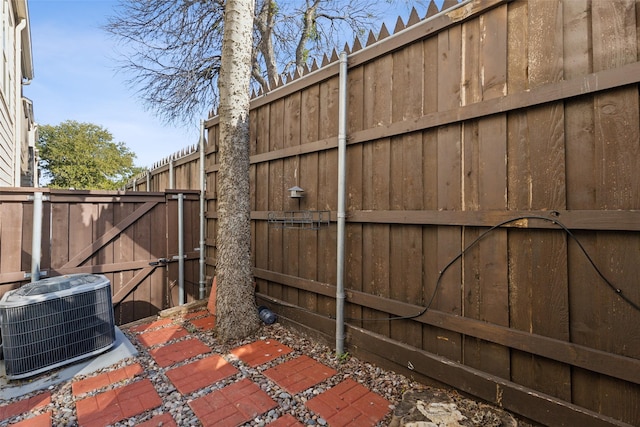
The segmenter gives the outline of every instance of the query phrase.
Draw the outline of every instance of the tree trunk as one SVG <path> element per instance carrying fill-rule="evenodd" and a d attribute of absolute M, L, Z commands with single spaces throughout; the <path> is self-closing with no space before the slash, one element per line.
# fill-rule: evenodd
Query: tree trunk
<path fill-rule="evenodd" d="M 249 165 L 249 110 L 250 94 L 249 90 L 252 60 L 254 0 L 227 0 L 225 9 L 222 59 L 219 82 L 220 100 L 220 130 L 218 198 L 218 223 L 216 272 L 217 282 L 217 331 L 221 340 L 226 341 L 243 338 L 257 330 L 259 323 L 255 301 L 251 260 Z"/>

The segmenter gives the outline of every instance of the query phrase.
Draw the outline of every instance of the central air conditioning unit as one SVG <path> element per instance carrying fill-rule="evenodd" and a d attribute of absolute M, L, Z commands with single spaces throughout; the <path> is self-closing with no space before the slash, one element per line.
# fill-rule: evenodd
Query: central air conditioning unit
<path fill-rule="evenodd" d="M 0 302 L 0 324 L 6 374 L 8 379 L 18 379 L 30 376 L 101 353 L 111 348 L 115 341 L 115 331 L 110 282 L 104 275 L 84 274 L 73 274 L 40 280 L 5 293 Z"/>

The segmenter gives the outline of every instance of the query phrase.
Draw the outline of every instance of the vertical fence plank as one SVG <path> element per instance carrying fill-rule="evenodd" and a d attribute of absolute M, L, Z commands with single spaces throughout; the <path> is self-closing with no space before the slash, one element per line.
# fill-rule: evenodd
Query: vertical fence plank
<path fill-rule="evenodd" d="M 596 178 L 595 204 L 598 209 L 640 209 L 640 185 L 631 172 L 640 168 L 639 100 L 637 86 L 632 86 L 594 95 L 594 112 L 595 158 L 593 174 Z M 621 1 L 606 5 L 595 2 L 591 3 L 592 31 L 600 37 L 593 37 L 593 71 L 607 70 L 637 61 L 638 46 L 636 1 Z M 603 351 L 636 356 L 640 354 L 640 336 L 619 326 L 640 323 L 640 313 L 618 298 L 614 297 L 601 280 L 594 277 L 591 281 L 594 300 L 600 302 L 593 305 L 591 312 L 598 322 L 589 344 Z M 640 268 L 637 255 L 640 247 L 640 236 L 636 233 L 611 233 L 597 232 L 593 257 L 604 274 L 632 300 L 640 302 L 640 289 L 628 283 L 625 277 L 637 277 L 640 273 Z M 598 408 L 604 413 L 630 420 L 640 419 L 640 409 L 634 402 L 640 401 L 640 387 L 630 387 L 620 381 L 597 375 L 595 381 L 591 381 L 601 401 Z"/>
<path fill-rule="evenodd" d="M 23 248 L 20 252 L 20 266 L 19 270 L 22 270 L 26 272 L 31 272 L 32 260 L 33 224 L 33 220 L 34 202 L 23 203 L 22 216 L 22 234 L 19 241 L 24 243 Z"/>
<path fill-rule="evenodd" d="M 506 196 L 507 188 L 506 152 L 507 126 L 505 115 L 494 115 L 465 125 L 464 144 L 465 158 L 463 203 L 466 210 L 503 210 L 507 208 Z M 507 249 L 507 231 L 495 229 L 464 256 L 464 310 L 465 316 L 504 326 L 509 324 Z M 467 28 L 465 42 L 473 45 L 473 51 L 477 51 L 477 55 L 467 55 L 466 76 L 463 81 L 477 81 L 479 85 L 467 89 L 465 104 L 503 96 L 506 86 L 507 59 L 506 54 L 507 35 L 506 31 L 507 7 L 503 6 L 489 11 L 476 20 L 478 25 Z M 509 348 L 466 336 L 464 343 L 464 363 L 503 378 L 510 378 Z M 467 227 L 464 236 L 464 246 L 471 244 L 485 230 Z"/>
<path fill-rule="evenodd" d="M 70 259 L 69 252 L 69 238 L 70 236 L 68 230 L 70 222 L 69 219 L 69 207 L 68 203 L 53 203 L 54 197 L 52 194 L 52 230 L 57 231 L 58 232 L 52 233 L 51 242 L 51 268 L 57 268 L 61 267 Z"/>
<path fill-rule="evenodd" d="M 535 233 L 519 232 L 513 234 L 510 246 L 514 248 L 514 255 L 510 265 L 512 277 L 519 286 L 518 292 L 511 298 L 512 326 L 557 339 L 568 339 L 568 296 L 566 250 L 566 238 L 563 233 L 552 231 L 540 231 Z M 525 149 L 528 153 L 529 166 L 525 167 L 529 184 L 514 190 L 515 194 L 526 192 L 528 200 L 519 208 L 545 210 L 564 209 L 566 205 L 564 142 L 564 115 L 562 102 L 529 109 L 526 114 L 526 127 L 520 135 L 524 137 Z M 528 9 L 528 81 L 531 88 L 559 80 L 563 77 L 562 60 L 562 9 L 559 1 L 549 1 Z M 567 400 L 571 399 L 570 370 L 562 364 L 527 355 L 516 353 L 512 356 L 512 377 L 518 382 L 529 386 L 534 384 L 546 393 Z M 514 164 L 513 174 L 517 173 L 518 166 Z"/>
<path fill-rule="evenodd" d="M 376 295 L 389 297 L 390 232 L 391 226 L 386 224 L 370 224 L 365 226 L 363 237 L 364 256 L 367 261 L 363 266 L 363 280 L 365 292 Z M 371 199 L 363 202 L 365 209 L 380 210 L 389 210 L 390 184 L 390 139 L 383 139 L 371 143 L 371 159 L 364 172 L 370 181 L 367 185 L 374 189 Z M 389 334 L 389 322 L 375 321 L 364 325 L 376 333 Z M 380 313 L 370 310 L 365 310 L 365 318 L 376 319 L 389 316 L 384 313 Z"/>
<path fill-rule="evenodd" d="M 133 260 L 135 255 L 134 251 L 135 243 L 135 233 L 134 228 L 130 227 L 117 237 L 116 258 L 116 262 L 125 262 L 128 260 Z M 124 324 L 135 320 L 132 302 L 134 297 L 130 294 L 118 307 L 116 322 L 119 324 Z M 117 224 L 135 211 L 136 206 L 132 203 L 121 203 L 115 217 Z M 134 272 L 128 271 L 121 273 L 114 277 L 116 284 L 114 289 L 114 293 L 121 289 L 130 280 L 134 277 Z M 169 235 L 170 240 L 175 249 L 173 253 L 177 253 L 177 232 L 173 236 Z M 178 298 L 178 293 L 177 282 L 174 282 L 175 290 L 175 296 L 173 301 L 177 306 Z M 177 215 L 172 223 L 173 225 L 172 230 L 177 230 Z M 175 277 L 177 277 L 177 264 L 171 264 L 176 272 Z M 177 204 L 177 200 L 172 202 Z"/>
<path fill-rule="evenodd" d="M 166 257 L 165 250 L 165 245 L 167 229 L 166 216 L 166 205 L 163 204 L 154 208 L 150 213 L 151 247 L 150 259 L 155 260 Z M 152 311 L 150 315 L 160 310 L 170 307 L 168 300 L 166 281 L 167 279 L 164 273 L 165 268 L 161 266 L 156 269 L 155 273 L 150 276 L 151 284 L 151 295 L 150 302 Z"/>
<path fill-rule="evenodd" d="M 301 93 L 295 93 L 285 99 L 284 128 L 284 148 L 301 145 Z M 283 231 L 283 241 L 284 245 L 283 250 L 283 273 L 298 277 L 299 271 L 299 252 L 300 240 L 305 238 L 304 233 L 301 234 L 299 230 L 295 229 L 291 229 Z M 284 160 L 284 191 L 289 188 L 300 185 L 300 161 L 299 156 L 293 156 Z M 292 287 L 286 287 L 284 296 L 287 302 L 298 305 L 298 290 Z M 295 200 L 287 196 L 284 203 L 287 210 L 301 210 L 300 199 Z"/>
<path fill-rule="evenodd" d="M 346 237 L 345 260 L 345 289 L 363 291 L 362 261 L 363 257 L 363 224 L 351 224 L 347 222 L 345 229 Z M 346 212 L 361 210 L 363 205 L 363 144 L 356 144 L 347 146 L 346 183 L 347 187 L 346 196 Z M 351 108 L 351 107 L 363 105 L 364 99 L 364 67 L 358 67 L 348 71 L 348 93 L 347 110 L 348 114 L 347 129 L 347 138 L 354 132 L 364 129 L 364 116 L 362 108 Z M 362 319 L 363 311 L 359 305 L 349 303 L 348 296 L 345 311 L 347 322 L 362 327 L 362 321 L 352 319 Z"/>
<path fill-rule="evenodd" d="M 133 260 L 147 260 L 151 258 L 150 242 L 152 233 L 151 224 L 152 223 L 150 215 L 146 215 L 137 221 L 133 226 L 133 245 L 132 249 L 133 255 Z M 143 280 L 143 282 L 132 292 L 131 301 L 124 302 L 125 306 L 130 305 L 132 319 L 148 317 L 154 313 L 150 306 L 152 293 L 150 276 Z M 185 243 L 189 242 L 188 236 L 190 225 L 188 219 L 188 215 L 184 215 L 185 219 L 183 226 L 184 230 Z M 188 281 L 185 279 L 185 298 L 189 302 L 189 290 Z M 184 244 L 185 251 L 189 248 L 188 244 Z M 185 200 L 184 204 L 186 207 L 189 203 Z M 185 268 L 185 276 L 187 276 L 187 268 Z M 189 211 L 185 208 L 185 214 Z M 181 225 L 177 224 L 178 228 Z"/>
<path fill-rule="evenodd" d="M 391 227 L 390 242 L 390 289 L 389 294 L 392 299 L 420 305 L 424 304 L 423 297 L 423 246 L 422 226 L 405 225 Z M 393 204 L 391 208 L 403 210 L 422 210 L 423 180 L 422 133 L 414 133 L 400 138 L 394 138 L 392 144 L 392 166 L 391 177 L 398 177 L 397 185 L 392 185 Z M 393 320 L 390 325 L 390 336 L 395 339 L 418 347 L 422 347 L 422 325 L 411 320 Z"/>
<path fill-rule="evenodd" d="M 0 204 L 1 211 L 0 216 L 0 271 L 5 272 L 9 272 L 22 271 L 21 260 L 22 247 L 31 243 L 29 242 L 22 242 L 22 231 L 24 226 L 30 223 L 25 221 L 23 214 L 24 208 L 24 203 L 13 203 L 5 202 Z M 18 286 L 13 284 L 2 287 L 3 293 Z"/>
<path fill-rule="evenodd" d="M 461 140 L 462 132 L 460 123 L 437 128 L 437 210 L 461 210 Z M 461 26 L 457 25 L 438 34 L 438 94 L 437 103 L 439 112 L 459 107 L 461 103 L 462 61 L 462 41 Z M 461 274 L 460 263 L 456 263 L 442 276 L 433 305 L 436 310 L 462 315 Z M 462 239 L 460 226 L 438 226 L 436 233 L 437 247 L 435 257 L 439 271 L 454 257 L 460 252 Z M 460 334 L 434 327 L 434 345 L 433 352 L 456 361 L 462 360 L 462 338 Z"/>
<path fill-rule="evenodd" d="M 597 177 L 592 171 L 596 163 L 593 107 L 594 101 L 592 96 L 572 100 L 565 104 L 565 130 L 567 189 L 567 209 L 589 209 L 595 206 L 596 185 Z M 601 298 L 593 298 L 599 283 L 596 276 L 576 244 L 570 243 L 568 249 L 571 331 L 571 340 L 576 343 L 593 347 L 593 333 L 598 330 L 601 323 L 594 308 L 601 303 Z M 583 35 L 591 32 L 590 4 L 588 0 L 563 2 L 564 34 L 564 78 L 572 78 L 592 72 L 592 56 L 591 41 Z M 584 370 L 576 369 L 572 371 L 573 403 L 597 411 L 599 400 L 593 386 L 595 380 L 592 374 Z M 575 231 L 576 235 L 589 252 L 594 253 L 596 246 L 596 233 Z"/>
<path fill-rule="evenodd" d="M 422 133 L 423 189 L 422 204 L 424 210 L 437 210 L 437 184 L 438 168 L 437 145 L 437 129 L 429 129 Z M 424 115 L 438 111 L 438 56 L 438 37 L 430 37 L 422 42 L 424 62 L 423 93 L 422 107 Z M 437 257 L 437 227 L 431 226 L 422 226 L 422 242 L 424 262 L 422 269 L 423 285 L 423 294 L 422 299 L 425 305 L 429 303 L 435 290 L 439 267 Z M 422 349 L 432 351 L 436 344 L 437 332 L 432 326 L 422 325 Z"/>
<path fill-rule="evenodd" d="M 50 219 L 51 217 L 52 204 L 50 203 L 51 197 L 50 193 L 45 193 L 45 196 L 49 197 L 49 202 L 43 203 L 42 232 L 42 236 L 51 236 L 52 230 L 52 224 Z M 51 250 L 50 241 L 46 238 L 43 237 L 41 244 L 41 271 L 49 271 L 51 268 Z"/>
<path fill-rule="evenodd" d="M 256 174 L 255 182 L 252 184 L 255 187 L 256 199 L 255 211 L 269 211 L 269 189 L 271 184 L 269 181 L 269 164 L 265 162 L 255 164 Z M 263 221 L 254 221 L 256 234 L 255 241 L 255 267 L 263 269 L 269 269 L 269 240 L 270 234 L 267 222 Z M 270 110 L 268 105 L 253 111 L 253 115 L 257 116 L 256 121 L 256 154 L 265 153 L 269 151 L 269 136 Z M 265 281 L 257 280 L 257 289 L 261 292 L 268 293 L 268 285 Z"/>
<path fill-rule="evenodd" d="M 363 226 L 363 291 L 382 296 L 389 296 L 389 284 L 390 226 L 385 224 L 369 224 Z M 363 205 L 364 209 L 380 210 L 389 209 L 390 185 L 390 138 L 383 139 L 367 143 L 363 149 Z M 392 89 L 390 77 L 393 67 L 393 59 L 389 56 L 380 58 L 364 67 L 364 127 L 370 128 L 390 123 L 392 119 Z M 389 334 L 389 323 L 381 321 L 365 322 L 364 327 L 378 333 Z M 363 309 L 363 319 L 376 319 L 388 317 L 387 313 L 381 313 L 368 309 Z"/>
<path fill-rule="evenodd" d="M 318 156 L 318 181 L 319 185 L 317 196 L 318 209 L 324 210 L 337 211 L 338 167 L 338 149 L 332 149 L 321 152 Z M 319 129 L 318 137 L 322 139 L 329 138 L 337 138 L 338 132 L 339 98 L 339 79 L 335 77 L 320 83 L 319 102 L 319 123 L 323 124 Z M 337 226 L 333 222 L 331 226 L 322 228 L 316 232 L 318 241 L 318 281 L 336 285 L 337 243 Z M 328 315 L 335 314 L 335 297 L 318 296 L 318 309 L 321 314 Z"/>
<path fill-rule="evenodd" d="M 309 143 L 318 140 L 320 123 L 320 89 L 318 85 L 313 85 L 303 91 L 301 104 L 302 108 L 301 117 L 301 144 Z M 301 202 L 304 209 L 315 210 L 319 209 L 318 202 L 319 184 L 318 153 L 311 153 L 300 156 L 300 187 L 305 190 L 305 196 Z M 300 238 L 299 273 L 302 278 L 318 281 L 318 232 L 309 233 L 305 231 Z M 299 296 L 300 303 L 303 308 L 313 311 L 317 310 L 317 296 L 314 292 L 300 291 Z"/>
<path fill-rule="evenodd" d="M 270 211 L 280 211 L 284 210 L 284 159 L 279 159 L 268 163 L 268 181 L 269 185 L 268 192 L 268 205 Z M 275 151 L 283 148 L 284 130 L 284 100 L 280 99 L 270 105 L 268 136 L 269 140 L 268 143 L 269 151 Z M 269 228 L 269 247 L 268 254 L 269 264 L 269 269 L 281 273 L 283 270 L 283 235 L 284 233 L 282 229 Z M 279 299 L 283 299 L 283 294 L 284 290 L 282 285 L 274 282 L 270 282 L 268 287 L 269 294 Z"/>

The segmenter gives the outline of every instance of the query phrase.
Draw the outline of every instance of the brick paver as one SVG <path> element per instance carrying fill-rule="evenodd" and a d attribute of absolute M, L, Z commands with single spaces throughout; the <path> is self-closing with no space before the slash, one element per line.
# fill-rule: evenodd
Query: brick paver
<path fill-rule="evenodd" d="M 268 424 L 269 427 L 304 427 L 304 425 L 291 415 L 287 414 L 281 417 L 276 420 Z"/>
<path fill-rule="evenodd" d="M 27 412 L 31 412 L 32 410 L 46 406 L 51 403 L 51 396 L 50 392 L 44 392 L 31 397 L 27 399 L 20 400 L 11 404 L 0 406 L 0 420 L 4 420 Z"/>
<path fill-rule="evenodd" d="M 149 420 L 144 422 L 137 425 L 137 427 L 178 427 L 175 421 L 171 415 L 167 413 L 164 414 L 155 416 Z"/>
<path fill-rule="evenodd" d="M 186 360 L 201 354 L 207 353 L 211 351 L 211 349 L 198 339 L 194 338 L 185 340 L 150 350 L 149 353 L 161 367 L 167 367 L 178 362 Z"/>
<path fill-rule="evenodd" d="M 146 331 L 153 329 L 155 329 L 161 327 L 166 326 L 172 323 L 172 319 L 168 318 L 164 319 L 161 319 L 153 322 L 140 325 L 130 328 L 129 330 L 134 333 Z"/>
<path fill-rule="evenodd" d="M 347 379 L 330 389 L 306 402 L 306 407 L 322 417 L 333 427 L 358 425 L 363 427 L 375 425 L 384 418 L 389 411 L 390 402 L 351 379 Z"/>
<path fill-rule="evenodd" d="M 52 415 L 52 410 L 42 414 L 22 421 L 17 423 L 11 424 L 12 427 L 52 427 L 52 421 L 51 419 Z"/>
<path fill-rule="evenodd" d="M 216 319 L 215 316 L 209 315 L 206 316 L 201 318 L 195 319 L 190 321 L 191 324 L 200 330 L 205 331 L 211 330 L 215 328 L 215 323 Z"/>
<path fill-rule="evenodd" d="M 204 427 L 235 427 L 251 420 L 257 416 L 276 407 L 277 403 L 256 384 L 246 378 L 238 382 L 191 401 L 189 405 Z"/>
<path fill-rule="evenodd" d="M 338 372 L 324 365 L 305 355 L 303 355 L 264 371 L 264 375 L 271 379 L 288 392 L 292 394 L 296 394 L 305 390 L 329 378 Z"/>
<path fill-rule="evenodd" d="M 275 340 L 259 340 L 232 350 L 231 353 L 247 364 L 253 367 L 261 365 L 291 352 L 292 349 Z"/>
<path fill-rule="evenodd" d="M 219 355 L 213 355 L 167 371 L 166 375 L 180 392 L 185 395 L 202 388 L 215 383 L 223 379 L 236 374 L 238 370 Z"/>
<path fill-rule="evenodd" d="M 188 332 L 182 327 L 178 325 L 171 325 L 163 328 L 143 333 L 137 336 L 137 338 L 144 347 L 151 347 L 155 345 L 167 343 L 169 341 L 187 336 Z"/>
<path fill-rule="evenodd" d="M 134 377 L 142 373 L 143 369 L 141 365 L 137 363 L 118 369 L 81 380 L 72 383 L 72 391 L 74 396 L 76 396 L 105 387 L 111 384 L 116 384 L 120 382 Z"/>
<path fill-rule="evenodd" d="M 115 423 L 116 422 L 137 415 L 161 405 L 162 401 L 149 379 L 145 379 L 125 386 L 103 392 L 96 395 L 82 399 L 76 402 L 77 415 L 79 424 L 84 427 L 97 427 Z"/>

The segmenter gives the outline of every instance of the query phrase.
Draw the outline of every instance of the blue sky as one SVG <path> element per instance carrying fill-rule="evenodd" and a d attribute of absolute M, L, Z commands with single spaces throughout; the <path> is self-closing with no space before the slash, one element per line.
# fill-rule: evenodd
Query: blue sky
<path fill-rule="evenodd" d="M 25 87 L 25 95 L 33 101 L 35 118 L 39 124 L 56 125 L 67 120 L 97 124 L 112 133 L 115 142 L 124 142 L 136 155 L 136 166 L 147 167 L 188 146 L 198 143 L 199 121 L 206 117 L 195 117 L 192 123 L 186 123 L 181 126 L 166 126 L 152 112 L 147 110 L 126 83 L 127 76 L 117 72 L 115 42 L 102 28 L 117 5 L 117 0 L 28 0 L 35 76 L 31 84 Z M 384 21 L 392 32 L 398 14 L 391 9 L 392 16 Z M 406 21 L 410 9 L 403 12 L 398 11 Z"/>
<path fill-rule="evenodd" d="M 117 0 L 28 0 L 35 76 L 31 84 L 25 87 L 25 95 L 33 101 L 36 122 L 40 124 L 56 125 L 67 120 L 91 123 L 101 126 L 111 132 L 116 142 L 123 142 L 137 155 L 136 165 L 146 167 L 198 141 L 200 118 L 196 118 L 190 126 L 166 126 L 144 107 L 133 91 L 125 84 L 126 76 L 116 71 L 114 41 L 101 29 L 117 4 Z"/>

